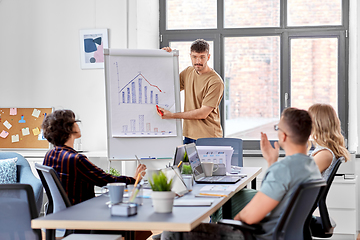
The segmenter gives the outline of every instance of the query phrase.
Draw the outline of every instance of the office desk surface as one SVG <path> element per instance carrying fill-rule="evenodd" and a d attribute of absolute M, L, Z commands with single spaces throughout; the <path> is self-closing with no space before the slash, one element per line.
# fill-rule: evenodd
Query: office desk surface
<path fill-rule="evenodd" d="M 138 207 L 138 215 L 128 217 L 110 216 L 110 208 L 105 204 L 110 199 L 105 196 L 100 196 L 89 200 L 66 209 L 60 212 L 32 220 L 31 224 L 34 229 L 40 228 L 53 229 L 86 229 L 109 230 L 147 230 L 190 231 L 201 223 L 205 219 L 213 213 L 229 200 L 228 199 L 254 179 L 261 172 L 261 168 L 256 167 L 242 168 L 242 173 L 246 173 L 248 176 L 237 183 L 237 189 L 226 197 L 218 198 L 206 198 L 214 200 L 211 206 L 183 207 L 174 207 L 172 213 L 155 213 L 153 208 L 151 199 L 144 199 L 144 204 Z M 181 198 L 184 199 L 194 199 L 195 196 L 205 184 L 195 184 L 192 191 Z"/>

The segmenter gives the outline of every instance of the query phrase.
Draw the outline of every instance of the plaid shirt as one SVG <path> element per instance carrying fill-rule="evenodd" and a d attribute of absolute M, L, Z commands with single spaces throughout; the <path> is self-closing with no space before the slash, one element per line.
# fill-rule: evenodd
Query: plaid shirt
<path fill-rule="evenodd" d="M 72 148 L 65 146 L 58 146 L 47 152 L 43 164 L 44 165 L 52 167 L 57 173 L 64 188 L 69 198 L 70 202 L 74 205 L 89 199 L 95 197 L 94 186 L 104 186 L 108 183 L 115 182 L 123 182 L 127 184 L 135 183 L 135 178 L 123 176 L 117 177 L 106 173 L 100 168 L 90 162 L 87 157 L 79 153 Z"/>

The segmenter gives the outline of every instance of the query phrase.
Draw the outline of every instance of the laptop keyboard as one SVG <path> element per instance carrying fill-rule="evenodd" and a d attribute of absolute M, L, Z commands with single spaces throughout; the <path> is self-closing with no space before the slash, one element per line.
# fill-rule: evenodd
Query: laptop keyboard
<path fill-rule="evenodd" d="M 201 180 L 212 181 L 218 181 L 224 178 L 226 176 L 213 176 L 209 177 L 206 177 Z"/>

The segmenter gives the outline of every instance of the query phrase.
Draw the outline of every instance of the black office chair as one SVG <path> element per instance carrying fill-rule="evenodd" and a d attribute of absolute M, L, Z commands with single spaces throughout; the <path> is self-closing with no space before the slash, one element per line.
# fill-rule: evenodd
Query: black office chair
<path fill-rule="evenodd" d="M 47 197 L 49 202 L 46 214 L 55 213 L 65 209 L 71 206 L 70 200 L 69 199 L 59 179 L 57 174 L 53 168 L 36 163 L 35 162 L 35 167 L 38 173 L 42 183 L 45 189 Z M 74 232 L 72 230 L 66 230 L 64 237 Z M 55 236 L 51 236 L 52 240 Z M 48 236 L 48 231 L 46 233 Z"/>
<path fill-rule="evenodd" d="M 31 220 L 38 217 L 38 212 L 35 199 L 34 193 L 31 185 L 27 184 L 19 184 L 0 184 L 0 239 L 5 240 L 19 239 L 34 240 L 41 240 L 41 229 L 31 229 Z"/>
<path fill-rule="evenodd" d="M 243 143 L 242 139 L 236 138 L 199 138 L 196 142 L 197 147 L 198 146 L 230 146 L 232 147 L 234 151 L 231 160 L 231 164 L 232 166 L 236 166 L 243 167 Z M 216 221 L 221 218 L 232 218 L 232 207 L 233 209 L 232 199 L 230 199 L 227 203 L 223 205 L 222 209 L 215 213 L 212 217 L 212 221 Z M 252 189 L 256 189 L 256 179 L 254 179 L 251 184 Z"/>
<path fill-rule="evenodd" d="M 49 202 L 48 208 L 46 214 L 55 213 L 63 210 L 72 205 L 63 187 L 57 174 L 53 168 L 36 163 L 35 162 L 35 166 L 45 189 Z M 121 237 L 118 232 L 115 231 L 106 233 L 107 231 L 100 232 L 101 235 L 97 235 L 95 231 L 78 231 L 70 230 L 66 229 L 64 237 L 68 236 L 70 238 L 79 239 L 95 238 L 104 240 L 109 239 L 113 239 L 116 234 L 116 237 Z M 46 238 L 55 240 L 55 235 L 53 231 L 46 231 Z M 132 232 L 126 232 L 124 235 L 126 240 L 129 236 L 135 234 Z M 69 236 L 74 233 L 76 234 L 73 236 Z M 88 236 L 91 232 L 92 236 Z M 78 234 L 81 233 L 85 232 L 85 234 Z"/>
<path fill-rule="evenodd" d="M 316 217 L 316 222 L 313 218 L 313 220 L 310 225 L 312 236 L 316 237 L 325 238 L 329 238 L 333 235 L 333 231 L 336 226 L 335 222 L 329 215 L 326 203 L 326 198 L 337 171 L 340 166 L 340 165 L 344 159 L 345 158 L 341 157 L 336 162 L 327 180 L 327 185 L 321 195 L 319 201 L 318 205 L 320 216 L 321 217 Z"/>
<path fill-rule="evenodd" d="M 305 240 L 312 239 L 309 225 L 312 218 L 312 214 L 317 205 L 320 196 L 326 185 L 325 181 L 321 179 L 317 180 L 314 180 L 299 184 L 295 191 L 290 198 L 288 203 L 277 223 L 274 230 L 273 236 L 273 240 L 284 240 L 288 239 L 295 240 Z M 218 222 L 221 224 L 228 224 L 243 231 L 246 238 L 252 240 L 256 238 L 252 234 L 261 234 L 262 232 L 260 225 L 248 225 L 239 221 L 223 219 Z"/>
<path fill-rule="evenodd" d="M 201 138 L 197 139 L 196 144 L 198 146 L 231 146 L 234 150 L 231 161 L 231 165 L 236 166 L 243 167 L 243 144 L 242 139 L 234 138 Z"/>

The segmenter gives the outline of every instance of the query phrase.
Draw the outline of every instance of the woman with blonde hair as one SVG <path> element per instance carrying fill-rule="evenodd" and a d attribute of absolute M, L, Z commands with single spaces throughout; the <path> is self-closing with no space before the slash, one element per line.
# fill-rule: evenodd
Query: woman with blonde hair
<path fill-rule="evenodd" d="M 344 137 L 341 133 L 340 121 L 334 109 L 331 105 L 327 104 L 315 104 L 310 107 L 308 111 L 313 120 L 313 124 L 311 136 L 315 148 L 311 155 L 314 159 L 324 179 L 327 179 L 337 159 L 344 156 L 345 161 L 348 161 L 350 157 L 345 145 Z M 309 148 L 312 146 L 309 144 Z"/>

